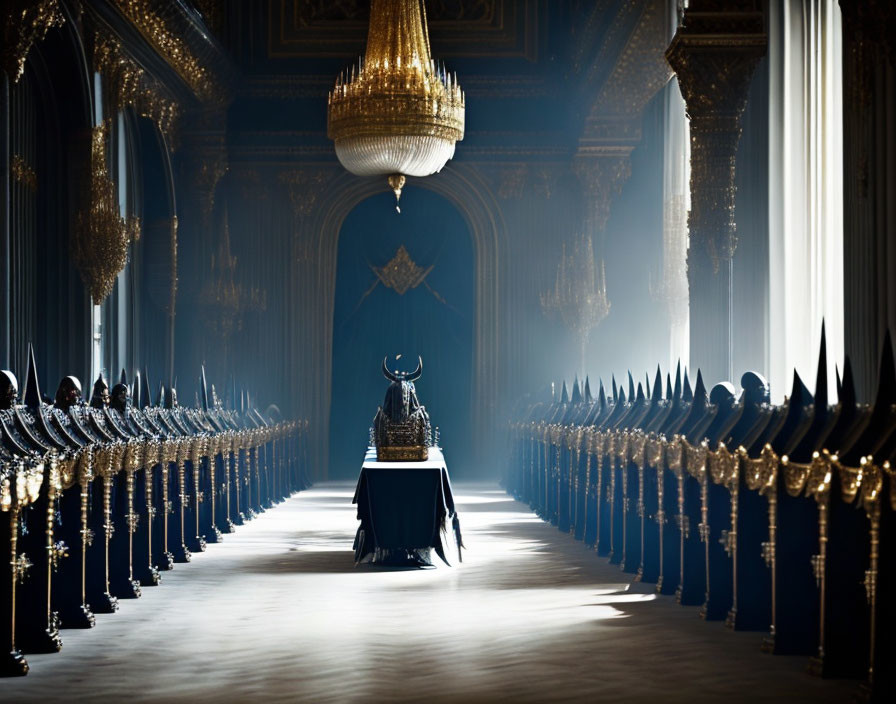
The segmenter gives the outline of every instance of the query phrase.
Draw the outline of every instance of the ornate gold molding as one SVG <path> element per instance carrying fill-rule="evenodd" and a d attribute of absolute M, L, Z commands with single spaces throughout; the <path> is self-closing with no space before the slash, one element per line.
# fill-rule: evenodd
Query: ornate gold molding
<path fill-rule="evenodd" d="M 707 259 L 714 273 L 719 271 L 720 263 L 732 259 L 737 243 L 734 215 L 735 189 L 735 156 L 741 132 L 741 117 L 745 108 L 750 81 L 756 66 L 766 50 L 767 41 L 761 11 L 685 13 L 684 23 L 677 32 L 666 54 L 667 59 L 678 77 L 690 120 L 691 140 L 691 208 L 688 221 L 691 245 L 688 254 L 689 274 L 702 266 L 702 260 Z"/>
<path fill-rule="evenodd" d="M 165 19 L 160 17 L 152 0 L 115 0 L 116 5 L 125 17 L 129 20 L 145 39 L 172 68 L 181 78 L 199 99 L 205 102 L 220 102 L 223 97 L 223 91 L 208 68 L 197 58 L 186 41 L 169 26 Z"/>
<path fill-rule="evenodd" d="M 573 56 L 574 71 L 583 78 L 582 89 L 586 95 L 597 95 L 601 86 L 598 80 L 608 66 L 613 66 L 617 60 L 624 38 L 638 15 L 642 0 L 623 0 L 616 9 L 608 14 L 606 4 L 601 0 L 601 7 L 594 10 L 599 16 L 592 15 L 589 19 L 608 26 L 596 39 L 601 42 L 599 50 L 590 62 L 585 63 L 585 52 L 590 52 L 591 46 L 585 46 L 579 56 Z M 588 35 L 587 28 L 584 35 Z"/>
<path fill-rule="evenodd" d="M 104 96 L 108 99 L 107 106 L 113 113 L 132 105 L 140 115 L 152 120 L 166 137 L 171 145 L 175 144 L 174 134 L 179 112 L 178 102 L 169 97 L 164 87 L 137 65 L 135 61 L 124 53 L 118 40 L 98 27 L 94 42 L 94 69 L 102 75 Z"/>
<path fill-rule="evenodd" d="M 608 23 L 606 13 L 609 4 L 608 0 L 596 0 L 590 3 L 578 3 L 578 9 L 588 9 L 587 17 L 578 21 L 573 17 L 575 31 L 569 56 L 570 64 L 574 73 L 581 74 L 586 65 L 586 61 L 590 52 L 593 48 L 593 41 L 599 30 Z M 572 3 L 573 13 L 577 8 L 577 3 Z"/>
<path fill-rule="evenodd" d="M 64 24 L 64 18 L 60 10 L 58 0 L 6 0 L 6 9 L 4 15 L 3 40 L 2 54 L 3 68 L 10 80 L 17 83 L 23 74 L 27 55 L 33 45 L 43 39 L 50 28 Z"/>
<path fill-rule="evenodd" d="M 105 121 L 93 129 L 91 136 L 88 208 L 78 213 L 72 235 L 72 256 L 94 303 L 98 305 L 111 293 L 118 275 L 127 264 L 129 243 L 139 240 L 141 228 L 140 221 L 137 217 L 123 218 L 120 213 L 115 184 L 109 176 L 106 159 L 106 139 L 107 125 Z"/>
<path fill-rule="evenodd" d="M 422 445 L 400 446 L 384 446 L 377 446 L 377 460 L 381 462 L 408 461 L 426 461 L 428 458 L 428 448 Z"/>
<path fill-rule="evenodd" d="M 541 6 L 544 0 L 455 0 L 445 3 L 428 3 L 426 9 L 434 44 L 439 46 L 440 55 L 476 58 L 523 58 L 531 62 L 538 61 Z M 290 59 L 308 57 L 356 55 L 362 48 L 368 25 L 370 3 L 363 0 L 271 0 L 267 5 L 266 36 L 258 38 L 266 42 L 268 59 Z"/>
<path fill-rule="evenodd" d="M 666 3 L 662 0 L 648 0 L 643 6 L 642 14 L 591 109 L 591 119 L 600 114 L 639 116 L 647 103 L 668 81 L 672 74 L 664 55 L 667 39 Z"/>

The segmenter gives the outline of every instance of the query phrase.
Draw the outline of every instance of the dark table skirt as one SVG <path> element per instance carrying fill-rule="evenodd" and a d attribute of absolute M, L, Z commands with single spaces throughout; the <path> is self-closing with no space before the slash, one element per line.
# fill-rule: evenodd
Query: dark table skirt
<path fill-rule="evenodd" d="M 446 467 L 414 467 L 412 463 L 406 468 L 363 466 L 352 502 L 358 505 L 357 516 L 360 523 L 354 545 L 356 563 L 375 555 L 377 550 L 394 554 L 404 550 L 411 554 L 434 548 L 441 559 L 448 565 L 445 549 L 449 518 L 455 532 L 459 561 L 462 543 L 458 516 L 456 512 L 449 478 Z"/>

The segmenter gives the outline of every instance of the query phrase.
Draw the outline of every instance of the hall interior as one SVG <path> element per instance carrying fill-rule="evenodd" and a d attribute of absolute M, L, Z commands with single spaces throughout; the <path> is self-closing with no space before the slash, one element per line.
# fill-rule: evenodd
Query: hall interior
<path fill-rule="evenodd" d="M 0 540 L 6 572 L 0 580 L 0 700 L 169 700 L 438 701 L 719 700 L 890 701 L 896 648 L 896 366 L 890 334 L 896 324 L 895 5 L 884 0 L 11 0 L 5 4 L 0 101 Z M 424 569 L 390 567 L 399 534 L 428 510 L 433 491 L 436 503 L 426 542 L 400 544 Z"/>

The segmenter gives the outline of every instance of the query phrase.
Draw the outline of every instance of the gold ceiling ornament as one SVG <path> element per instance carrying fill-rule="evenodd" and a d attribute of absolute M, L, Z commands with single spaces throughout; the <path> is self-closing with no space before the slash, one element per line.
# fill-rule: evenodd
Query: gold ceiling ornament
<path fill-rule="evenodd" d="M 328 98 L 328 137 L 334 140 L 337 157 L 347 170 L 358 176 L 386 176 L 396 198 L 396 211 L 406 176 L 424 177 L 438 172 L 454 154 L 456 142 L 464 138 L 465 97 L 455 77 L 432 61 L 423 0 L 372 0 L 365 58 L 341 74 Z"/>
<path fill-rule="evenodd" d="M 584 374 L 586 346 L 591 333 L 609 313 L 611 305 L 607 295 L 605 268 L 602 260 L 598 269 L 594 256 L 592 238 L 584 235 L 575 239 L 570 252 L 564 242 L 553 289 L 541 294 L 540 301 L 543 312 L 549 317 L 560 320 L 576 338 L 580 346 L 580 369 Z"/>
<path fill-rule="evenodd" d="M 121 218 L 115 182 L 109 177 L 106 159 L 106 141 L 107 123 L 103 122 L 92 129 L 90 156 L 90 167 L 88 208 L 79 212 L 72 233 L 72 256 L 93 301 L 97 305 L 103 302 L 112 290 L 118 275 L 127 263 L 129 243 L 139 240 L 141 229 L 140 221 L 138 217 Z"/>
<path fill-rule="evenodd" d="M 32 46 L 43 39 L 50 28 L 64 24 L 64 18 L 60 10 L 58 0 L 6 0 L 5 4 L 2 54 L 3 68 L 7 75 L 13 82 L 17 82 L 23 74 L 27 55 Z"/>
<path fill-rule="evenodd" d="M 211 72 L 196 56 L 187 43 L 158 13 L 159 4 L 149 0 L 115 0 L 115 4 L 146 40 L 174 70 L 201 101 L 218 101 L 222 96 L 222 92 Z"/>
<path fill-rule="evenodd" d="M 103 81 L 103 94 L 107 99 L 107 106 L 115 112 L 133 105 L 138 114 L 153 121 L 168 140 L 170 146 L 174 144 L 174 132 L 179 112 L 178 103 L 168 96 L 162 85 L 148 74 L 130 57 L 123 51 L 117 39 L 102 30 L 98 30 L 94 38 L 94 69 L 101 74 Z"/>
<path fill-rule="evenodd" d="M 411 258 L 405 247 L 401 245 L 392 259 L 383 267 L 370 266 L 377 278 L 383 285 L 396 291 L 399 295 L 403 295 L 410 289 L 415 288 L 421 284 L 432 270 L 434 264 L 425 269 L 417 265 Z"/>

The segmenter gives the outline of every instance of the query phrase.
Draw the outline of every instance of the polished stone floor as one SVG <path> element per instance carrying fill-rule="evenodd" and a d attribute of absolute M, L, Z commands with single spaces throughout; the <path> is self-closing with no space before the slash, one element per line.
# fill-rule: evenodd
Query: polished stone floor
<path fill-rule="evenodd" d="M 849 701 L 855 684 L 817 680 L 804 672 L 805 658 L 772 657 L 759 652 L 759 634 L 729 632 L 720 624 L 700 621 L 696 608 L 680 608 L 671 598 L 628 592 L 623 575 L 510 499 L 497 486 L 468 484 L 454 487 L 467 547 L 462 566 L 410 571 L 353 565 L 351 546 L 355 525 L 351 484 L 321 484 L 288 500 L 164 576 L 163 586 L 145 590 L 142 599 L 123 602 L 118 614 L 98 616 L 95 630 L 63 632 L 65 646 L 61 654 L 28 656 L 32 672 L 25 678 L 0 681 L 0 701 L 143 701 L 474 702 L 640 701 L 663 702 Z"/>

